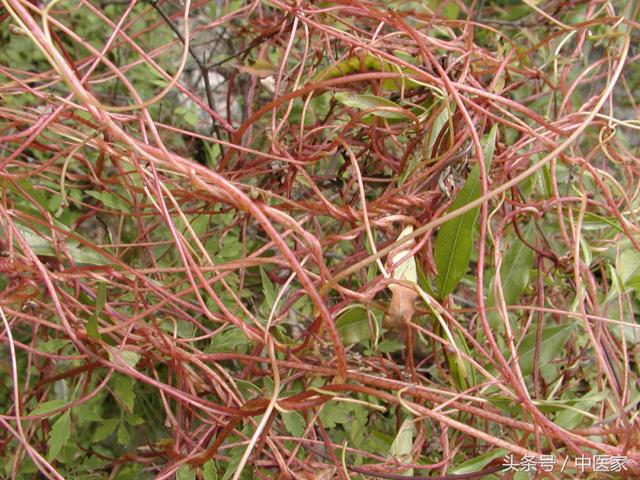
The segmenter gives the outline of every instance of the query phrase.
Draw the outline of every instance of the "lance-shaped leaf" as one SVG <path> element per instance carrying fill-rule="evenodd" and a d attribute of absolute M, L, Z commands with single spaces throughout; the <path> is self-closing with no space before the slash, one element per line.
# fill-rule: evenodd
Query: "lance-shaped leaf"
<path fill-rule="evenodd" d="M 373 110 L 371 113 L 376 116 L 392 119 L 404 119 L 407 115 L 403 109 L 396 103 L 388 99 L 369 94 L 352 94 L 343 92 L 335 93 L 335 99 L 346 106 L 362 110 Z M 396 110 L 385 110 L 382 108 L 392 108 Z"/>
<path fill-rule="evenodd" d="M 533 266 L 534 256 L 534 251 L 517 236 L 507 250 L 500 268 L 501 283 L 505 305 L 512 305 L 517 304 L 522 293 L 529 283 L 530 274 Z M 531 221 L 526 227 L 522 228 L 522 237 L 530 244 L 534 243 L 535 224 Z M 489 292 L 487 307 L 494 307 L 497 303 L 495 292 L 495 283 L 496 279 L 494 277 L 492 287 Z M 492 311 L 488 314 L 490 326 L 496 328 L 500 321 L 500 314 L 496 311 Z"/>
<path fill-rule="evenodd" d="M 451 293 L 468 270 L 471 255 L 473 231 L 478 217 L 479 207 L 477 207 L 443 224 L 437 234 L 434 249 L 434 258 L 438 273 L 435 279 L 437 297 L 442 298 Z M 461 208 L 480 197 L 481 190 L 480 173 L 479 165 L 476 165 L 470 173 L 464 185 L 448 210 L 448 213 Z M 496 136 L 496 127 L 494 126 L 485 140 L 484 155 L 487 171 L 493 156 Z"/>

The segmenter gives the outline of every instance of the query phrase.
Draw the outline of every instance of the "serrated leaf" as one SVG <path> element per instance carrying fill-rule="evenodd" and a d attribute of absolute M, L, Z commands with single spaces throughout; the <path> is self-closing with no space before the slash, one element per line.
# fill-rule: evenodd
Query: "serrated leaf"
<path fill-rule="evenodd" d="M 391 119 L 402 119 L 407 118 L 407 114 L 403 113 L 403 109 L 396 103 L 388 99 L 368 94 L 355 94 L 343 92 L 335 93 L 335 99 L 343 105 L 361 110 L 365 110 L 378 109 L 382 107 L 386 108 L 390 107 L 398 109 L 398 111 L 374 110 L 370 113 L 379 117 Z"/>
<path fill-rule="evenodd" d="M 241 459 L 244 452 L 244 448 L 240 447 L 236 447 L 229 450 L 229 460 L 224 474 L 221 480 L 228 480 L 235 473 L 237 465 L 239 464 Z"/>
<path fill-rule="evenodd" d="M 49 436 L 48 448 L 49 447 L 47 458 L 50 461 L 55 460 L 65 444 L 68 442 L 71 432 L 71 426 L 70 411 L 66 410 L 53 424 Z"/>
<path fill-rule="evenodd" d="M 320 411 L 319 416 L 320 420 L 325 428 L 329 429 L 333 429 L 339 424 L 345 424 L 351 420 L 351 407 L 346 403 L 338 401 L 330 401 L 325 403 Z"/>
<path fill-rule="evenodd" d="M 541 368 L 552 360 L 561 353 L 561 351 L 576 325 L 575 323 L 563 325 L 554 325 L 546 326 L 542 332 L 542 338 L 539 351 L 539 357 L 538 368 Z M 534 357 L 536 345 L 536 332 L 532 331 L 525 336 L 518 349 L 519 362 L 522 373 L 525 377 L 533 372 L 534 364 Z"/>
<path fill-rule="evenodd" d="M 120 422 L 119 427 L 117 433 L 117 440 L 119 444 L 124 446 L 128 446 L 131 440 L 131 437 L 129 432 L 127 428 L 126 427 L 124 422 Z"/>
<path fill-rule="evenodd" d="M 138 353 L 128 350 L 123 350 L 121 351 L 115 347 L 106 345 L 107 350 L 109 354 L 109 358 L 111 362 L 118 363 L 123 362 L 130 367 L 134 368 L 137 363 L 141 357 Z"/>
<path fill-rule="evenodd" d="M 103 419 L 94 409 L 96 405 L 96 399 L 76 406 L 72 409 L 75 416 L 79 425 L 94 422 L 103 422 Z"/>
<path fill-rule="evenodd" d="M 217 480 L 217 476 L 218 478 L 216 467 L 214 461 L 210 459 L 203 465 L 203 472 L 202 470 L 204 480 Z"/>
<path fill-rule="evenodd" d="M 62 407 L 68 403 L 64 400 L 53 400 L 44 402 L 31 411 L 29 415 L 39 415 L 48 413 L 58 409 Z"/>
<path fill-rule="evenodd" d="M 122 402 L 129 412 L 133 412 L 135 403 L 134 382 L 132 378 L 123 375 L 115 374 L 114 389 L 114 393 L 118 398 Z"/>
<path fill-rule="evenodd" d="M 467 271 L 471 257 L 472 241 L 473 233 L 480 209 L 477 207 L 443 224 L 437 234 L 434 246 L 434 259 L 438 273 L 435 279 L 437 298 L 443 298 L 452 292 Z M 449 208 L 448 213 L 461 208 L 479 198 L 481 193 L 480 176 L 480 169 L 477 164 L 470 173 L 464 185 Z M 493 157 L 497 128 L 494 124 L 485 141 L 484 154 L 487 170 Z"/>
<path fill-rule="evenodd" d="M 118 418 L 111 418 L 113 419 L 108 419 L 104 421 L 102 425 L 98 426 L 95 431 L 93 437 L 93 442 L 99 442 L 103 440 L 113 433 L 120 422 Z"/>
<path fill-rule="evenodd" d="M 237 351 L 239 347 L 243 347 L 252 343 L 250 339 L 246 337 L 244 333 L 238 328 L 234 326 L 230 326 L 213 337 L 209 346 L 206 350 L 207 353 L 226 352 L 233 352 Z"/>
<path fill-rule="evenodd" d="M 344 344 L 351 344 L 363 342 L 371 339 L 371 334 L 369 326 L 369 321 L 366 308 L 357 304 L 349 307 L 341 313 L 339 315 L 336 321 L 336 326 Z"/>
<path fill-rule="evenodd" d="M 178 469 L 177 474 L 177 480 L 195 480 L 196 476 L 195 471 L 191 466 L 187 465 L 183 465 Z"/>
<path fill-rule="evenodd" d="M 40 351 L 47 353 L 55 353 L 59 351 L 71 343 L 70 340 L 62 339 L 57 339 L 53 338 L 39 344 L 38 346 Z"/>
<path fill-rule="evenodd" d="M 131 415 L 126 415 L 125 414 L 124 419 L 129 425 L 136 426 L 140 425 L 145 423 L 145 420 L 141 417 L 137 415 L 133 414 Z"/>
<path fill-rule="evenodd" d="M 283 421 L 288 432 L 293 436 L 299 437 L 303 434 L 306 427 L 307 423 L 303 416 L 299 412 L 295 411 L 289 411 L 287 412 L 283 412 L 282 415 Z"/>

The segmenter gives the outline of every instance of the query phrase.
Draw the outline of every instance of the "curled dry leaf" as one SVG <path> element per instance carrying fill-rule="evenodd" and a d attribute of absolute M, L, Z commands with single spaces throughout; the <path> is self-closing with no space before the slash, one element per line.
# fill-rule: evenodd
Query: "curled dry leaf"
<path fill-rule="evenodd" d="M 389 285 L 392 296 L 388 309 L 383 320 L 383 327 L 391 330 L 395 330 L 399 329 L 411 321 L 415 310 L 415 300 L 417 296 L 416 289 L 405 284 L 408 283 L 417 284 L 417 274 L 415 258 L 409 253 L 415 246 L 415 241 L 412 240 L 401 245 L 390 253 L 387 259 L 387 268 L 394 267 L 392 278 L 396 280 L 406 282 L 404 284 L 394 283 Z M 401 233 L 397 239 L 400 240 L 413 232 L 413 226 L 408 226 Z"/>
<path fill-rule="evenodd" d="M 276 84 L 275 80 L 273 76 L 269 76 L 265 78 L 261 78 L 260 81 L 261 85 L 271 94 L 275 94 L 275 90 Z"/>
<path fill-rule="evenodd" d="M 277 69 L 272 65 L 265 61 L 259 60 L 252 64 L 241 64 L 237 67 L 240 72 L 253 76 L 256 76 L 260 78 L 264 78 L 272 76 L 277 73 Z"/>

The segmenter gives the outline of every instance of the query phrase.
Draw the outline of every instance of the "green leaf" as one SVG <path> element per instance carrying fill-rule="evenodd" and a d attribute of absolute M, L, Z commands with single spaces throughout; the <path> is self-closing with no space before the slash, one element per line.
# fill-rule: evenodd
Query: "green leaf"
<path fill-rule="evenodd" d="M 509 452 L 506 449 L 498 448 L 469 460 L 462 463 L 458 466 L 451 470 L 451 473 L 460 475 L 461 474 L 465 474 L 477 472 L 495 459 L 503 456 Z"/>
<path fill-rule="evenodd" d="M 109 358 L 111 362 L 117 363 L 121 362 L 120 357 L 127 366 L 134 368 L 141 356 L 137 353 L 129 350 L 120 350 L 114 346 L 105 345 L 109 354 Z"/>
<path fill-rule="evenodd" d="M 608 217 L 602 216 L 592 212 L 585 212 L 583 224 L 583 230 L 595 230 L 602 229 L 607 227 L 611 227 L 620 232 L 625 232 L 615 217 Z"/>
<path fill-rule="evenodd" d="M 141 417 L 137 415 L 133 414 L 131 415 L 126 415 L 125 414 L 124 419 L 129 425 L 136 426 L 140 425 L 145 423 L 145 420 Z"/>
<path fill-rule="evenodd" d="M 36 188 L 30 183 L 28 179 L 22 179 L 16 182 L 18 186 L 24 190 L 24 192 L 43 208 L 47 208 L 49 201 L 45 192 L 45 191 L 40 188 Z M 11 190 L 21 198 L 25 198 L 23 194 L 17 189 L 11 186 Z"/>
<path fill-rule="evenodd" d="M 317 74 L 312 81 L 319 82 L 342 76 L 369 71 L 403 72 L 407 75 L 417 72 L 417 69 L 412 69 L 398 66 L 389 62 L 381 60 L 380 58 L 369 53 L 366 54 L 354 56 L 336 63 L 334 63 Z M 385 90 L 400 91 L 404 85 L 405 89 L 415 88 L 423 85 L 407 77 L 399 79 L 387 79 L 382 81 L 381 85 Z"/>
<path fill-rule="evenodd" d="M 448 107 L 445 103 L 445 108 L 442 109 L 435 119 L 429 133 L 428 142 L 426 146 L 426 155 L 437 155 L 433 152 L 433 148 L 438 137 L 442 129 L 445 125 L 449 123 L 451 117 L 455 111 L 455 104 Z"/>
<path fill-rule="evenodd" d="M 130 444 L 131 438 L 130 434 L 127 428 L 126 427 L 124 422 L 120 422 L 119 427 L 117 433 L 117 440 L 120 445 L 127 446 Z"/>
<path fill-rule="evenodd" d="M 29 227 L 22 225 L 16 221 L 15 225 L 25 240 L 28 245 L 35 254 L 41 256 L 56 257 L 58 252 L 53 247 L 49 240 L 38 234 Z M 96 251 L 92 250 L 80 245 L 77 241 L 70 240 L 66 242 L 65 247 L 70 256 L 76 264 L 97 265 L 103 265 L 111 263 L 110 260 L 106 259 Z"/>
<path fill-rule="evenodd" d="M 456 352 L 448 352 L 445 350 L 444 352 L 452 375 L 457 385 L 461 390 L 465 390 L 471 386 L 476 385 L 476 378 L 475 371 L 471 363 Z M 460 350 L 465 352 L 469 358 L 473 358 L 470 350 L 463 336 L 456 331 L 454 334 L 456 344 Z"/>
<path fill-rule="evenodd" d="M 210 459 L 203 465 L 203 476 L 204 480 L 217 480 L 217 470 L 214 461 Z"/>
<path fill-rule="evenodd" d="M 543 329 L 541 343 L 539 353 L 539 359 L 538 368 L 542 368 L 557 356 L 561 354 L 561 351 L 576 325 L 576 322 L 564 325 L 554 325 L 548 326 Z M 519 361 L 521 370 L 524 376 L 530 375 L 533 371 L 536 339 L 535 329 L 523 339 L 518 350 Z"/>
<path fill-rule="evenodd" d="M 121 356 L 125 363 L 131 367 L 135 367 L 141 356 L 137 353 L 129 350 L 125 350 L 121 352 Z"/>
<path fill-rule="evenodd" d="M 290 411 L 282 413 L 282 417 L 286 428 L 289 433 L 294 436 L 298 437 L 302 435 L 306 427 L 307 423 L 303 416 L 299 412 L 295 411 Z"/>
<path fill-rule="evenodd" d="M 96 314 L 100 314 L 106 303 L 107 294 L 106 291 L 106 281 L 98 281 L 98 289 L 96 295 L 96 300 L 95 304 L 96 308 Z"/>
<path fill-rule="evenodd" d="M 222 246 L 219 252 L 215 256 L 215 261 L 222 263 L 233 260 L 236 260 L 240 258 L 242 254 L 242 243 L 238 240 L 237 236 L 229 234 L 231 235 L 226 235 L 222 241 Z M 216 238 L 216 244 L 219 242 Z"/>
<path fill-rule="evenodd" d="M 506 305 L 513 305 L 519 302 L 520 296 L 525 289 L 529 282 L 530 275 L 533 265 L 534 253 L 526 244 L 517 237 L 512 245 L 507 250 L 500 268 L 502 290 Z M 525 240 L 532 244 L 534 239 L 534 223 L 532 222 L 522 230 L 522 234 Z M 499 312 L 492 310 L 489 314 L 489 321 L 492 327 L 496 328 L 500 320 Z M 487 307 L 494 307 L 496 304 L 495 291 L 493 286 L 489 293 L 489 298 L 487 302 Z"/>
<path fill-rule="evenodd" d="M 93 314 L 89 319 L 86 327 L 88 336 L 89 336 L 95 339 L 100 340 L 101 336 L 98 329 L 98 323 L 99 317 L 106 302 L 106 282 L 102 281 L 98 281 L 98 288 L 96 294 L 95 310 Z"/>
<path fill-rule="evenodd" d="M 181 338 L 190 338 L 194 336 L 194 331 L 195 329 L 193 324 L 187 321 L 183 320 L 178 320 L 167 318 L 160 323 L 160 328 L 163 330 L 176 335 Z"/>
<path fill-rule="evenodd" d="M 625 284 L 626 287 L 631 288 L 637 291 L 638 292 L 640 292 L 640 275 L 636 275 L 636 276 L 631 277 Z"/>
<path fill-rule="evenodd" d="M 437 234 L 434 246 L 434 258 L 438 273 L 435 279 L 437 298 L 442 298 L 451 293 L 467 271 L 471 257 L 473 231 L 476 223 L 478 214 L 480 209 L 477 207 L 443 224 Z M 449 208 L 448 213 L 456 210 L 479 198 L 481 191 L 479 166 L 477 164 L 472 170 L 464 185 Z M 485 142 L 484 155 L 487 169 L 491 162 L 494 150 L 497 129 L 494 124 Z"/>
<path fill-rule="evenodd" d="M 456 3 L 452 2 L 447 2 L 443 10 L 443 12 L 444 16 L 450 19 L 457 19 L 459 14 L 460 10 L 459 6 Z"/>
<path fill-rule="evenodd" d="M 408 461 L 410 460 L 409 456 L 412 450 L 413 444 L 413 437 L 416 430 L 414 422 L 410 419 L 406 419 L 401 426 L 393 441 L 389 451 L 389 454 L 397 460 L 401 462 Z M 413 469 L 407 469 L 401 474 L 405 476 L 413 476 Z"/>
<path fill-rule="evenodd" d="M 243 397 L 255 397 L 261 393 L 261 389 L 257 386 L 251 382 L 235 378 L 234 381 Z"/>
<path fill-rule="evenodd" d="M 600 404 L 610 394 L 607 390 L 599 392 L 595 389 L 594 389 L 579 399 L 570 399 L 575 402 L 574 405 L 564 405 L 564 409 L 557 414 L 553 422 L 564 429 L 572 429 L 578 427 L 582 420 L 586 417 L 589 410 L 597 404 Z"/>
<path fill-rule="evenodd" d="M 38 406 L 33 410 L 31 411 L 29 415 L 39 415 L 51 412 L 60 408 L 67 404 L 67 402 L 63 400 L 52 400 L 43 403 Z"/>
<path fill-rule="evenodd" d="M 115 378 L 114 393 L 118 399 L 122 402 L 129 412 L 133 412 L 135 403 L 134 382 L 132 378 L 119 374 L 115 374 Z"/>
<path fill-rule="evenodd" d="M 55 353 L 59 351 L 71 343 L 69 340 L 52 338 L 52 339 L 46 341 L 39 344 L 39 350 L 46 353 Z"/>
<path fill-rule="evenodd" d="M 398 104 L 390 100 L 370 94 L 354 94 L 343 92 L 335 93 L 336 100 L 346 106 L 362 110 L 366 110 L 377 109 L 381 107 L 391 107 L 399 109 L 399 111 L 374 110 L 370 113 L 379 117 L 391 119 L 402 119 L 407 117 L 407 114 L 402 112 L 404 110 Z"/>
<path fill-rule="evenodd" d="M 92 197 L 102 202 L 104 207 L 123 212 L 130 213 L 130 209 L 128 204 L 121 198 L 113 193 L 106 191 L 101 192 L 93 191 L 87 191 L 86 193 Z"/>
<path fill-rule="evenodd" d="M 616 268 L 619 274 L 621 280 L 625 288 L 633 288 L 640 292 L 640 252 L 632 248 L 623 251 L 620 255 L 618 263 Z"/>
<path fill-rule="evenodd" d="M 390 353 L 406 349 L 406 344 L 396 339 L 386 339 L 379 343 L 378 346 L 379 351 L 383 353 Z"/>
<path fill-rule="evenodd" d="M 47 458 L 50 461 L 55 460 L 65 444 L 68 442 L 71 432 L 71 426 L 70 411 L 66 410 L 56 421 L 51 428 L 48 445 L 49 448 Z"/>
<path fill-rule="evenodd" d="M 236 470 L 237 465 L 239 464 L 243 454 L 244 454 L 244 447 L 236 447 L 229 450 L 229 460 L 224 474 L 221 480 L 227 480 L 232 477 Z M 245 473 L 248 469 L 245 469 Z"/>
<path fill-rule="evenodd" d="M 380 59 L 370 54 L 367 54 L 362 56 L 354 56 L 336 63 L 332 63 L 329 67 L 321 71 L 314 77 L 313 82 L 319 82 L 354 73 L 357 73 L 363 70 L 366 71 L 379 71 L 384 67 Z"/>
<path fill-rule="evenodd" d="M 424 162 L 430 163 L 429 159 L 431 154 L 433 144 L 437 138 L 438 134 L 445 123 L 447 123 L 450 113 L 449 109 L 445 108 L 437 115 L 434 121 L 428 137 L 429 141 L 423 141 L 421 146 L 419 146 L 415 153 L 411 155 L 406 164 L 404 169 L 398 177 L 397 186 L 401 187 L 420 164 Z M 437 107 L 438 103 L 433 103 L 425 109 L 428 112 Z"/>
<path fill-rule="evenodd" d="M 276 289 L 266 273 L 262 267 L 260 267 L 260 271 L 262 283 L 262 288 L 267 307 L 269 310 L 274 305 L 277 295 Z"/>
<path fill-rule="evenodd" d="M 363 342 L 371 339 L 367 309 L 361 305 L 355 304 L 350 306 L 339 315 L 336 321 L 336 326 L 342 339 L 345 344 L 351 344 Z"/>
<path fill-rule="evenodd" d="M 79 405 L 76 405 L 72 410 L 77 420 L 77 425 L 82 425 L 93 422 L 100 422 L 102 425 L 103 419 L 96 410 L 98 410 L 100 404 L 98 398 L 94 397 L 94 399 Z"/>
<path fill-rule="evenodd" d="M 501 276 L 504 299 L 507 305 L 510 305 L 518 303 L 520 296 L 528 284 L 531 270 L 533 265 L 534 251 L 518 238 L 514 243 L 507 251 L 504 257 L 501 267 Z M 522 232 L 524 239 L 532 245 L 534 238 L 534 224 L 532 221 Z"/>
<path fill-rule="evenodd" d="M 194 469 L 188 465 L 183 465 L 178 469 L 177 474 L 177 480 L 195 480 L 196 477 Z"/>
<path fill-rule="evenodd" d="M 116 418 L 112 418 L 104 421 L 103 424 L 96 428 L 93 437 L 93 442 L 99 442 L 103 440 L 112 434 L 117 426 L 119 425 L 120 421 Z"/>
<path fill-rule="evenodd" d="M 101 338 L 98 327 L 98 315 L 94 314 L 89 317 L 87 322 L 86 331 L 88 336 L 92 338 L 100 340 Z"/>
<path fill-rule="evenodd" d="M 325 403 L 320 411 L 319 416 L 320 420 L 325 428 L 329 429 L 333 429 L 339 424 L 343 424 L 348 423 L 351 419 L 351 406 L 345 402 L 335 401 L 330 401 Z"/>
<path fill-rule="evenodd" d="M 227 327 L 221 332 L 212 337 L 210 345 L 206 350 L 207 353 L 228 352 L 236 352 L 239 348 L 244 347 L 252 343 L 238 327 L 234 326 Z"/>

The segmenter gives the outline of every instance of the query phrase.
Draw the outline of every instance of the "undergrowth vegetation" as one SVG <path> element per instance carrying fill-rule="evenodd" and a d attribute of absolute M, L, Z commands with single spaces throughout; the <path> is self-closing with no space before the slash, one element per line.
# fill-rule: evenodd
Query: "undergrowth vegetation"
<path fill-rule="evenodd" d="M 16 479 L 188 479 L 531 478 L 523 463 L 532 461 L 546 478 L 636 478 L 640 471 L 640 325 L 637 320 L 640 286 L 639 3 L 612 1 L 285 1 L 3 0 L 0 15 L 0 343 L 0 477 Z M 608 459 L 608 468 L 585 467 L 584 458 Z"/>

